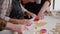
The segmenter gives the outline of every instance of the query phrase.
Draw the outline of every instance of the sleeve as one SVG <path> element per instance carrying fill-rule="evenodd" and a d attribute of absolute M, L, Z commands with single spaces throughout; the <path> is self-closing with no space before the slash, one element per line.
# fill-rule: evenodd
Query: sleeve
<path fill-rule="evenodd" d="M 7 16 L 5 16 L 5 12 L 1 12 L 0 17 L 0 19 L 2 19 L 6 21 L 9 21 L 11 19 Z"/>
<path fill-rule="evenodd" d="M 2 6 L 2 10 L 0 12 L 1 12 L 0 17 L 0 19 L 2 19 L 6 21 L 9 21 L 10 18 L 7 16 L 6 17 L 7 12 L 6 14 L 9 2 L 8 1 L 10 0 L 4 0 Z"/>

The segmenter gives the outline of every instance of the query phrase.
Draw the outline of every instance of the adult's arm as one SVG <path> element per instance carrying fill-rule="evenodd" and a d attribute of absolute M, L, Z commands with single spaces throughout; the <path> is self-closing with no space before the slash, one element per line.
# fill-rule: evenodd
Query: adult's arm
<path fill-rule="evenodd" d="M 28 17 L 32 16 L 33 18 L 38 16 L 35 15 L 35 14 L 29 11 L 22 6 L 22 4 L 20 4 L 22 9 L 22 12 L 23 10 L 26 14 L 27 12 Z"/>
<path fill-rule="evenodd" d="M 42 7 L 38 14 L 39 19 L 40 18 L 43 18 L 43 14 L 46 10 L 49 5 L 50 5 L 50 1 L 45 1 L 45 2 Z"/>
<path fill-rule="evenodd" d="M 45 1 L 45 2 L 42 7 L 39 13 L 40 15 L 40 13 L 44 13 L 47 8 L 50 4 L 50 1 Z"/>

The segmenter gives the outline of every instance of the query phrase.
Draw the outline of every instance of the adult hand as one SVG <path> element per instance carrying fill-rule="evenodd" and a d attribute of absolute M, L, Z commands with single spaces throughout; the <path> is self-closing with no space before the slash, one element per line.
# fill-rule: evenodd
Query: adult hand
<path fill-rule="evenodd" d="M 17 23 L 22 24 L 29 26 L 33 23 L 31 22 L 27 19 L 23 19 L 21 20 L 17 20 L 16 19 Z"/>
<path fill-rule="evenodd" d="M 30 15 L 34 18 L 35 17 L 37 17 L 37 15 L 33 13 Z"/>
<path fill-rule="evenodd" d="M 28 27 L 24 25 L 18 24 L 20 25 L 16 25 L 12 28 L 14 32 L 18 32 L 19 34 L 23 34 L 21 33 L 25 30 L 28 30 Z"/>
<path fill-rule="evenodd" d="M 31 11 L 26 11 L 26 15 L 27 14 L 29 18 L 31 17 L 35 18 L 33 17 L 37 17 L 37 15 L 33 13 L 29 12 Z"/>
<path fill-rule="evenodd" d="M 43 13 L 39 13 L 41 14 L 38 14 L 38 18 L 41 19 L 45 18 L 44 17 Z"/>
<path fill-rule="evenodd" d="M 11 30 L 15 32 L 21 33 L 25 30 L 28 30 L 28 27 L 24 25 L 20 24 L 17 24 L 7 23 L 6 28 Z"/>

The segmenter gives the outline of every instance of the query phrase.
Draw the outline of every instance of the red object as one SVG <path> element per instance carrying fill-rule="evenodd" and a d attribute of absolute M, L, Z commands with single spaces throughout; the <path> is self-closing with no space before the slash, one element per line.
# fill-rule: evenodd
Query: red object
<path fill-rule="evenodd" d="M 35 18 L 34 21 L 39 21 L 39 18 Z"/>

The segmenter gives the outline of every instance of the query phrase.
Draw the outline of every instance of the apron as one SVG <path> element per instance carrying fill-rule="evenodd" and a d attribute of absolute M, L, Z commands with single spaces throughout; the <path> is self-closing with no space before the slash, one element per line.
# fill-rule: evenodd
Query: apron
<path fill-rule="evenodd" d="M 20 4 L 19 0 L 12 0 L 12 9 L 9 17 L 12 18 L 19 19 L 23 18 L 23 14 Z"/>
<path fill-rule="evenodd" d="M 36 14 L 36 16 L 42 7 L 45 1 L 44 0 L 40 0 L 39 4 L 37 0 L 35 0 L 35 2 L 34 3 L 30 2 L 26 4 L 25 3 L 25 8 L 29 11 Z"/>

